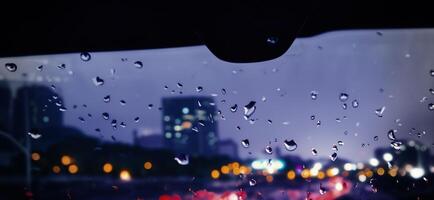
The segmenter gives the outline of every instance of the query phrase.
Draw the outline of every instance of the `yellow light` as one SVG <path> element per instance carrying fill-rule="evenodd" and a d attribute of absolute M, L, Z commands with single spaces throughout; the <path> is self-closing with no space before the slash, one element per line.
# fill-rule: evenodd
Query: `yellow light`
<path fill-rule="evenodd" d="M 212 170 L 211 173 L 211 177 L 214 179 L 218 179 L 220 176 L 220 172 L 217 170 Z"/>
<path fill-rule="evenodd" d="M 228 166 L 224 165 L 225 166 L 222 166 L 220 170 L 222 173 L 223 174 L 228 174 L 230 170 Z"/>
<path fill-rule="evenodd" d="M 40 160 L 40 154 L 35 152 L 31 154 L 31 157 L 33 161 L 37 161 Z"/>
<path fill-rule="evenodd" d="M 240 169 L 238 168 L 234 168 L 233 171 L 234 176 L 235 175 L 239 175 L 240 173 Z"/>
<path fill-rule="evenodd" d="M 380 168 L 377 169 L 377 174 L 381 176 L 384 175 L 385 171 L 384 169 L 380 167 Z"/>
<path fill-rule="evenodd" d="M 240 166 L 239 170 L 240 168 L 240 173 L 243 174 L 249 174 L 249 170 L 250 171 L 248 167 L 244 166 Z"/>
<path fill-rule="evenodd" d="M 291 170 L 287 172 L 287 178 L 290 180 L 294 180 L 296 176 L 295 172 L 292 170 Z"/>
<path fill-rule="evenodd" d="M 192 127 L 192 123 L 189 121 L 184 121 L 182 124 L 182 128 L 185 129 L 190 129 Z"/>
<path fill-rule="evenodd" d="M 108 163 L 105 163 L 103 166 L 103 170 L 105 173 L 109 173 L 112 172 L 113 168 L 112 164 Z"/>
<path fill-rule="evenodd" d="M 390 176 L 395 177 L 397 175 L 398 169 L 395 165 L 394 167 L 391 167 L 393 168 L 389 170 L 388 173 Z"/>
<path fill-rule="evenodd" d="M 325 173 L 323 171 L 319 171 L 317 176 L 318 180 L 319 178 L 320 180 L 325 178 Z"/>
<path fill-rule="evenodd" d="M 131 176 L 129 171 L 125 170 L 122 170 L 119 175 L 120 179 L 123 181 L 129 181 L 131 180 Z"/>
<path fill-rule="evenodd" d="M 303 169 L 301 173 L 302 178 L 306 179 L 309 178 L 310 174 L 310 171 L 307 169 Z"/>
<path fill-rule="evenodd" d="M 144 167 L 146 170 L 150 170 L 152 167 L 153 166 L 151 162 L 148 161 L 144 163 Z"/>
<path fill-rule="evenodd" d="M 373 176 L 373 172 L 370 170 L 366 170 L 365 175 L 369 178 Z"/>
<path fill-rule="evenodd" d="M 60 173 L 61 169 L 59 166 L 56 165 L 52 167 L 52 171 L 57 174 Z"/>
<path fill-rule="evenodd" d="M 74 165 L 70 165 L 68 168 L 68 171 L 72 174 L 76 174 L 77 173 L 79 169 L 77 165 L 73 164 Z"/>
<path fill-rule="evenodd" d="M 273 176 L 269 175 L 266 176 L 266 180 L 269 184 L 270 183 L 273 181 Z"/>
<path fill-rule="evenodd" d="M 239 168 L 240 164 L 237 162 L 233 162 L 232 164 L 232 168 Z"/>
<path fill-rule="evenodd" d="M 331 168 L 327 170 L 326 173 L 327 176 L 330 177 L 337 176 L 335 175 L 339 174 L 339 169 L 337 168 Z"/>
<path fill-rule="evenodd" d="M 71 164 L 72 162 L 72 160 L 70 156 L 66 155 L 65 155 L 61 157 L 61 163 L 66 166 Z"/>
<path fill-rule="evenodd" d="M 337 182 L 335 185 L 335 189 L 338 191 L 342 191 L 343 189 L 343 184 L 341 182 Z"/>

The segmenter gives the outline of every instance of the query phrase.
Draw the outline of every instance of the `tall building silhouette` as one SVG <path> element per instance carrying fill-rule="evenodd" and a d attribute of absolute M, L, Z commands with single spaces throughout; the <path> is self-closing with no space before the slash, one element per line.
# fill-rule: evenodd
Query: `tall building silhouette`
<path fill-rule="evenodd" d="M 218 149 L 217 145 L 218 139 L 217 121 L 214 120 L 214 115 L 216 111 L 214 100 L 210 97 L 190 96 L 192 97 L 175 97 L 163 98 L 162 101 L 163 110 L 162 129 L 164 143 L 167 148 L 179 153 L 184 153 L 192 155 L 212 155 L 217 153 Z"/>

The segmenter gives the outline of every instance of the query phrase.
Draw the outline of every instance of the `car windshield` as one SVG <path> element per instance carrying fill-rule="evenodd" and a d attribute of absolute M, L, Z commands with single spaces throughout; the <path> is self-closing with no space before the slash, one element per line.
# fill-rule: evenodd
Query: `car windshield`
<path fill-rule="evenodd" d="M 0 192 L 0 199 L 165 199 L 427 199 L 433 195 L 434 97 L 434 29 L 403 29 L 399 30 L 356 30 L 331 32 L 308 38 L 298 38 L 284 55 L 271 61 L 239 64 L 220 61 L 204 46 L 112 52 L 82 52 L 63 54 L 0 58 Z"/>

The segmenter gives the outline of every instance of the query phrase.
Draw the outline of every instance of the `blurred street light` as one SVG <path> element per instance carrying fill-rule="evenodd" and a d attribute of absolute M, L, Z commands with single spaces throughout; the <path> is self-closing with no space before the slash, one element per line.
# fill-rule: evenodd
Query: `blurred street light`
<path fill-rule="evenodd" d="M 120 179 L 123 181 L 130 181 L 131 179 L 131 175 L 129 171 L 127 170 L 121 170 L 120 174 L 119 175 Z"/>
<path fill-rule="evenodd" d="M 412 168 L 410 171 L 410 176 L 415 179 L 418 179 L 424 176 L 425 172 L 425 170 L 423 168 L 419 167 L 414 167 L 416 168 Z"/>
<path fill-rule="evenodd" d="M 103 170 L 105 173 L 109 173 L 112 172 L 113 168 L 112 164 L 110 163 L 105 163 L 103 166 Z"/>
<path fill-rule="evenodd" d="M 369 159 L 369 164 L 374 167 L 376 167 L 380 164 L 379 163 L 378 159 L 374 158 L 370 158 L 372 159 Z"/>
<path fill-rule="evenodd" d="M 389 153 L 384 153 L 383 155 L 383 159 L 387 162 L 389 162 L 393 160 L 393 155 Z"/>

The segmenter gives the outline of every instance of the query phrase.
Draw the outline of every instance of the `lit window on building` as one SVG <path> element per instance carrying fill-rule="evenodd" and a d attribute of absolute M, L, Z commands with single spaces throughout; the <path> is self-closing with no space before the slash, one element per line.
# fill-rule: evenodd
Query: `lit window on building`
<path fill-rule="evenodd" d="M 182 131 L 182 126 L 178 125 L 175 125 L 174 128 L 175 131 Z"/>
<path fill-rule="evenodd" d="M 181 138 L 181 133 L 180 132 L 176 132 L 175 135 L 176 138 Z"/>
<path fill-rule="evenodd" d="M 172 133 L 170 132 L 166 132 L 165 135 L 166 138 L 168 139 L 172 138 Z"/>
<path fill-rule="evenodd" d="M 190 129 L 192 127 L 192 123 L 189 121 L 184 121 L 182 124 L 182 128 L 185 129 Z"/>
<path fill-rule="evenodd" d="M 181 125 L 181 119 L 177 118 L 176 120 L 175 118 L 175 124 L 179 125 L 180 123 Z"/>
<path fill-rule="evenodd" d="M 169 122 L 170 120 L 170 116 L 166 115 L 165 117 L 164 115 L 164 121 Z"/>
<path fill-rule="evenodd" d="M 49 121 L 50 121 L 48 116 L 44 116 L 42 119 L 43 122 L 45 123 L 49 123 Z"/>

